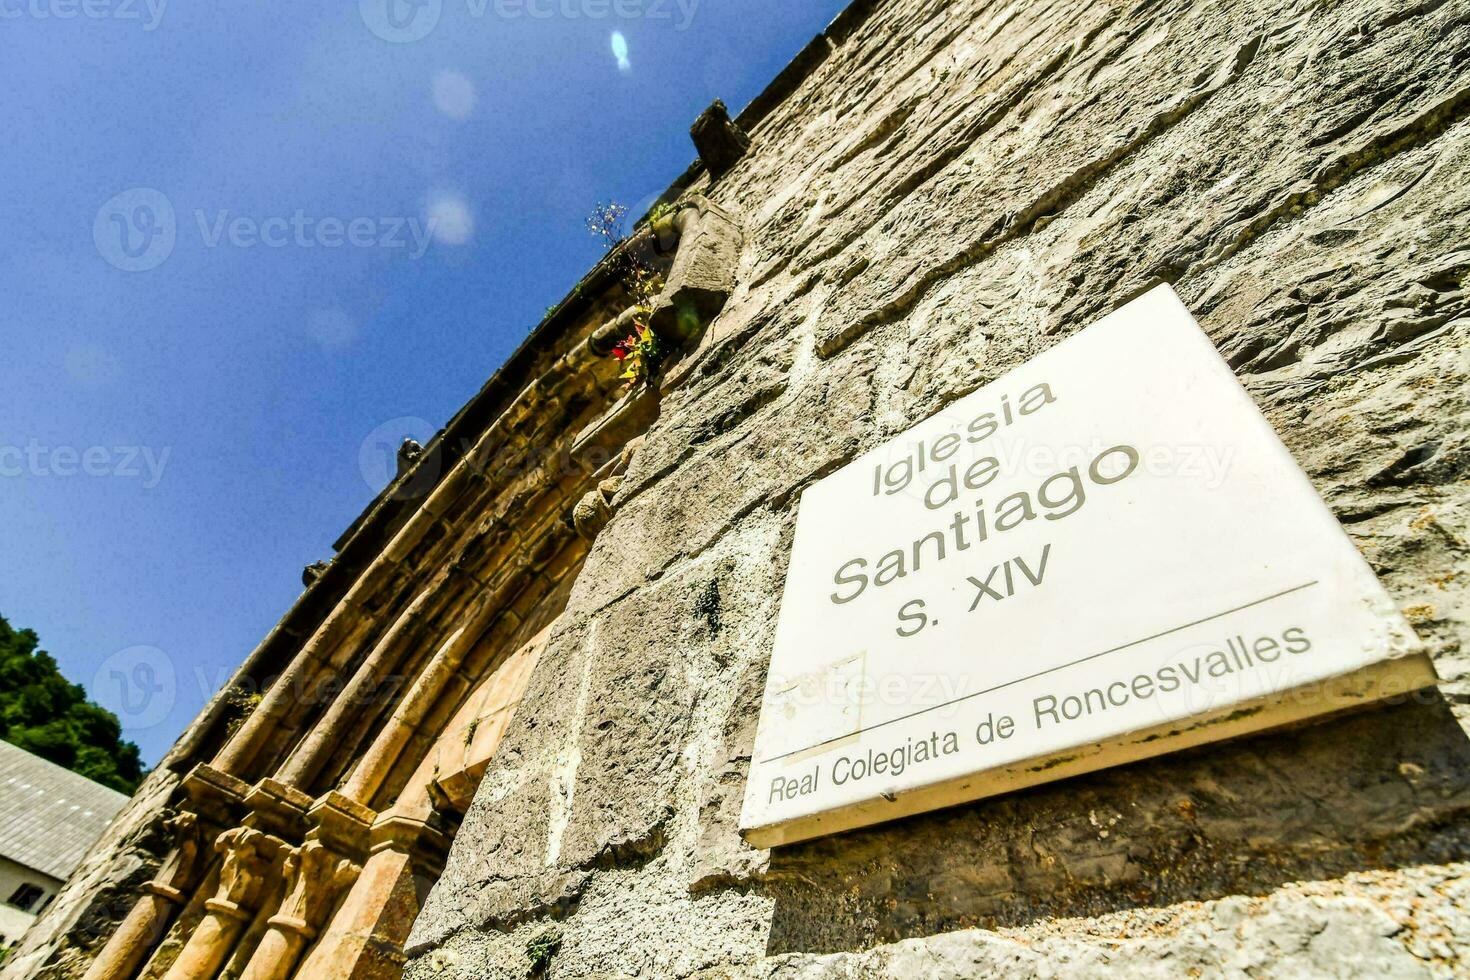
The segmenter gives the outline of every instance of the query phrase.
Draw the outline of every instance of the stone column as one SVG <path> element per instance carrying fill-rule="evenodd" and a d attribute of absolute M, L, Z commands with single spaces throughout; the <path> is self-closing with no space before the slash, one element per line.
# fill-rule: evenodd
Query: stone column
<path fill-rule="evenodd" d="M 197 815 L 183 810 L 167 824 L 175 836 L 175 849 L 154 879 L 142 886 L 144 893 L 90 965 L 83 980 L 126 980 L 134 975 L 141 963 L 163 937 L 176 910 L 186 904 L 188 890 L 194 887 L 200 869 L 201 833 Z"/>
<path fill-rule="evenodd" d="M 419 541 L 465 488 L 479 477 L 462 459 L 439 483 L 329 614 L 268 691 L 257 708 L 214 758 L 213 767 L 229 774 L 248 777 L 259 764 L 256 757 L 274 730 L 296 722 L 303 696 L 310 696 L 310 687 L 324 671 L 335 670 L 362 639 L 361 632 L 374 618 L 364 614 L 363 606 L 391 577 L 392 569 L 411 554 Z"/>
<path fill-rule="evenodd" d="M 258 831 L 245 828 L 236 828 L 226 832 L 216 841 L 215 850 L 223 856 L 219 887 L 214 897 L 205 902 L 207 912 L 166 974 L 163 980 L 211 980 L 229 955 L 240 935 L 253 918 L 253 908 L 258 902 L 283 845 L 281 841 Z"/>
<path fill-rule="evenodd" d="M 237 776 L 245 774 L 259 749 L 273 729 L 285 723 L 328 660 L 332 652 L 349 630 L 349 623 L 361 611 L 344 599 L 328 616 L 286 669 L 265 694 L 261 702 L 217 754 L 211 765 L 222 772 Z"/>
<path fill-rule="evenodd" d="M 312 980 L 400 980 L 405 959 L 402 948 L 429 888 L 440 877 L 449 840 L 423 822 L 399 817 L 384 817 L 373 825 L 371 850 L 363 869 L 318 942 L 307 955 L 297 975 Z"/>
<path fill-rule="evenodd" d="M 354 769 L 341 790 L 343 796 L 367 806 L 371 805 L 373 796 L 392 770 L 402 751 L 434 706 L 451 678 L 513 593 L 511 589 L 520 587 L 520 580 L 512 580 L 511 584 L 488 596 L 482 596 L 459 627 L 443 642 L 430 662 L 415 680 L 410 690 L 400 701 Z"/>
<path fill-rule="evenodd" d="M 359 870 L 358 866 L 339 856 L 319 841 L 313 840 L 289 852 L 285 861 L 284 872 L 287 878 L 287 892 L 278 912 L 268 920 L 269 927 L 239 980 L 288 980 L 307 946 L 329 917 L 338 894 L 354 880 Z"/>
<path fill-rule="evenodd" d="M 306 790 L 329 753 L 341 743 L 343 733 L 358 712 L 365 710 L 365 701 L 397 663 L 415 626 L 419 623 L 429 605 L 454 578 L 441 573 L 431 585 L 416 596 L 378 640 L 346 686 L 278 771 L 275 778 L 286 785 Z"/>

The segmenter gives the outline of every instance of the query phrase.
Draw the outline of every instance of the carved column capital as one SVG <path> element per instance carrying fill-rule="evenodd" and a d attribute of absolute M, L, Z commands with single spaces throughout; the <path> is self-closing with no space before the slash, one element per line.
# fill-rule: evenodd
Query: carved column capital
<path fill-rule="evenodd" d="M 208 913 L 198 924 L 164 976 L 164 980 L 204 980 L 215 977 L 254 915 L 270 884 L 270 877 L 286 846 L 283 841 L 255 829 L 236 827 L 221 834 L 215 841 L 214 850 L 223 858 L 217 892 L 203 904 Z"/>
<path fill-rule="evenodd" d="M 339 855 L 320 841 L 313 840 L 287 852 L 284 864 L 284 872 L 287 882 L 286 895 L 276 915 L 269 919 L 269 925 L 312 939 L 328 917 L 338 894 L 353 882 L 360 870 L 358 865 Z"/>
<path fill-rule="evenodd" d="M 203 870 L 201 858 L 205 853 L 205 828 L 198 815 L 190 810 L 179 810 L 163 824 L 173 835 L 174 847 L 169 856 L 152 880 L 144 885 L 144 890 L 180 906 L 186 900 L 188 891 L 194 887 Z"/>
<path fill-rule="evenodd" d="M 273 868 L 285 845 L 282 841 L 260 831 L 247 828 L 235 828 L 224 833 L 216 840 L 215 849 L 223 858 L 218 889 L 214 897 L 205 902 L 210 911 L 232 917 L 249 918 L 249 909 L 257 905 Z"/>

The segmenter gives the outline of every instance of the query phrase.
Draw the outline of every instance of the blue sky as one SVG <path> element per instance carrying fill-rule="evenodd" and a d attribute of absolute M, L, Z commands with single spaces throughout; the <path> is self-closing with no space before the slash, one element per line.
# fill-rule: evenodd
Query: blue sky
<path fill-rule="evenodd" d="M 601 253 L 583 222 L 598 200 L 616 199 L 638 212 L 694 159 L 687 127 L 714 97 L 741 108 L 842 8 L 842 0 L 410 0 L 316 3 L 156 0 L 0 0 L 0 128 L 7 142 L 0 208 L 8 240 L 0 262 L 0 615 L 38 631 L 67 674 L 119 715 L 151 765 L 300 592 L 301 567 L 320 558 L 389 477 L 389 448 L 407 434 L 426 439 L 474 392 Z"/>

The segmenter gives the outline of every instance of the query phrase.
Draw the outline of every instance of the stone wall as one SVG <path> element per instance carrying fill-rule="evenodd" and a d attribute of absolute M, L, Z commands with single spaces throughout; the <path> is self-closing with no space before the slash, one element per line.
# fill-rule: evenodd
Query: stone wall
<path fill-rule="evenodd" d="M 683 364 L 613 502 L 616 515 L 597 539 L 409 943 L 409 976 L 914 976 L 1451 975 L 1470 961 L 1470 686 L 1466 672 L 1470 449 L 1465 281 L 1470 267 L 1470 3 L 1465 0 L 1014 0 L 897 0 L 859 4 L 810 46 L 750 120 L 752 148 L 726 175 L 692 183 L 745 226 L 735 296 Z M 1435 697 L 1118 769 L 769 853 L 746 848 L 735 828 L 800 491 L 803 487 L 1163 280 L 1174 284 L 1431 647 L 1445 683 Z"/>

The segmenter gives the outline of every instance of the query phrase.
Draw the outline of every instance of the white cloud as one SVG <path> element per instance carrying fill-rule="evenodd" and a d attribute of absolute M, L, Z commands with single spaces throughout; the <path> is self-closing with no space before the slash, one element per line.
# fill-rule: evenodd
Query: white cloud
<path fill-rule="evenodd" d="M 439 111 L 452 119 L 461 120 L 468 118 L 472 113 L 476 105 L 477 95 L 474 83 L 463 73 L 450 69 L 443 69 L 434 76 L 432 83 L 433 100 Z"/>
<path fill-rule="evenodd" d="M 346 347 L 356 338 L 358 331 L 357 323 L 343 310 L 334 307 L 314 311 L 308 316 L 307 333 L 322 347 L 329 350 L 339 350 Z"/>
<path fill-rule="evenodd" d="M 460 195 L 444 193 L 432 197 L 426 210 L 426 223 L 430 233 L 436 241 L 449 245 L 462 245 L 468 242 L 474 231 L 474 217 L 469 205 Z"/>

